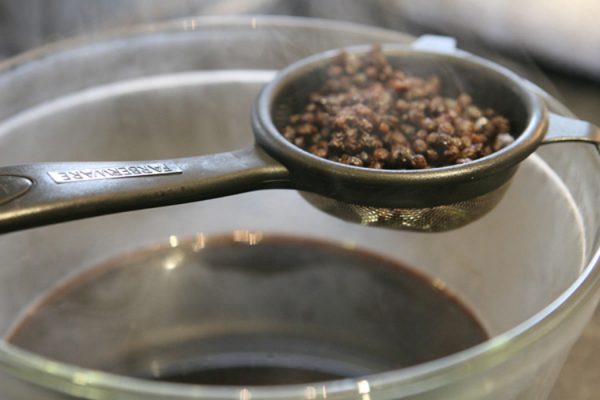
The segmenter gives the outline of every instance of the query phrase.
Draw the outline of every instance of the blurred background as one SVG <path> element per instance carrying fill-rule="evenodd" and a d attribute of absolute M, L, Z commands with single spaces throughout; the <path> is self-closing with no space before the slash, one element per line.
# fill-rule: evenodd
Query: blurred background
<path fill-rule="evenodd" d="M 423 0 L 419 1 L 395 0 L 153 0 L 0 0 L 0 55 L 7 57 L 42 44 L 70 37 L 149 22 L 191 16 L 237 14 L 273 14 L 325 18 L 357 22 L 414 34 L 429 33 L 447 34 L 456 37 L 461 47 L 508 65 L 541 86 L 551 94 L 564 102 L 580 117 L 598 122 L 600 101 L 600 3 L 596 0 L 572 0 L 568 3 L 561 0 Z"/>
<path fill-rule="evenodd" d="M 350 21 L 404 32 L 415 35 L 430 33 L 449 35 L 456 38 L 460 47 L 508 66 L 537 84 L 566 105 L 579 117 L 600 124 L 600 2 L 596 0 L 490 0 L 486 1 L 468 0 L 376 0 L 366 1 L 344 0 L 74 0 L 0 0 L 0 60 L 44 44 L 81 35 L 89 36 L 108 29 L 120 29 L 144 23 L 193 16 L 239 14 L 271 14 L 323 18 Z M 596 378 L 600 371 L 600 320 L 598 313 L 573 352 L 553 395 L 552 400 L 596 400 L 600 385 Z"/>

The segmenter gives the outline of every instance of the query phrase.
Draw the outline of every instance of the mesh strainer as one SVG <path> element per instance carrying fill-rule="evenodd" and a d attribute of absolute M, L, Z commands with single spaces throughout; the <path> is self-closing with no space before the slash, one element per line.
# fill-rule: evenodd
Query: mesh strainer
<path fill-rule="evenodd" d="M 466 164 L 423 170 L 379 170 L 349 166 L 317 157 L 292 145 L 277 131 L 292 113 L 304 104 L 307 96 L 324 78 L 323 70 L 339 52 L 330 51 L 304 59 L 281 71 L 275 79 L 263 89 L 253 110 L 252 122 L 257 145 L 244 150 L 207 156 L 168 160 L 98 163 L 44 163 L 0 168 L 0 233 L 64 221 L 117 212 L 200 200 L 265 188 L 287 188 L 300 190 L 309 202 L 328 213 L 350 221 L 371 225 L 430 232 L 453 229 L 475 220 L 493 208 L 500 200 L 520 162 L 544 142 L 578 140 L 600 143 L 600 132 L 592 124 L 548 114 L 541 99 L 531 89 L 531 85 L 506 69 L 488 61 L 446 45 L 449 41 L 421 40 L 414 46 L 383 46 L 383 50 L 390 61 L 398 67 L 418 75 L 439 75 L 444 83 L 446 95 L 468 92 L 480 106 L 493 108 L 510 120 L 516 138 L 512 144 L 488 156 Z M 347 49 L 350 53 L 363 54 L 370 50 L 370 46 Z"/>
<path fill-rule="evenodd" d="M 347 221 L 372 226 L 424 232 L 440 232 L 458 228 L 478 219 L 494 208 L 502 198 L 511 181 L 490 192 L 470 199 L 450 204 L 431 207 L 413 208 L 396 208 L 376 207 L 338 201 L 322 196 L 308 192 L 302 192 L 301 195 L 312 205 L 329 214 Z"/>

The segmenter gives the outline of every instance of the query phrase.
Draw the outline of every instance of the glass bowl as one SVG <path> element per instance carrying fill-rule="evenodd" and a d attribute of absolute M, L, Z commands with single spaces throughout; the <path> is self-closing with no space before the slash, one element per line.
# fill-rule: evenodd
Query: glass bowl
<path fill-rule="evenodd" d="M 156 382 L 75 366 L 23 350 L 4 341 L 0 342 L 0 390 L 4 399 L 42 398 L 49 399 L 85 398 L 154 399 L 371 399 L 545 399 L 569 350 L 590 317 L 599 299 L 599 236 L 600 158 L 592 146 L 570 144 L 543 148 L 524 162 L 501 204 L 484 218 L 459 230 L 437 234 L 407 233 L 346 223 L 315 210 L 295 191 L 273 190 L 242 194 L 208 201 L 88 219 L 0 236 L 0 334 L 5 337 L 29 306 L 53 288 L 91 266 L 106 263 L 138 249 L 162 243 L 177 249 L 186 240 L 198 241 L 224 234 L 248 243 L 264 235 L 284 235 L 327 241 L 350 251 L 359 247 L 386 259 L 401 261 L 432 280 L 437 287 L 446 287 L 469 306 L 491 335 L 489 340 L 459 352 L 413 366 L 314 383 L 255 387 L 196 385 Z M 18 56 L 0 65 L 0 162 L 4 165 L 40 161 L 140 160 L 202 155 L 251 145 L 250 110 L 256 95 L 276 70 L 300 58 L 322 50 L 356 44 L 388 42 L 409 43 L 413 38 L 396 32 L 332 21 L 276 17 L 193 18 L 122 30 L 47 46 Z M 153 294 L 143 290 L 132 293 L 133 301 L 152 305 Z M 547 97 L 549 105 L 555 112 L 569 113 L 562 105 Z M 116 304 L 108 310 L 117 317 L 126 311 Z M 89 353 L 103 353 L 102 347 L 92 348 Z M 381 311 L 370 307 L 367 316 Z M 284 292 L 272 302 L 284 301 Z"/>

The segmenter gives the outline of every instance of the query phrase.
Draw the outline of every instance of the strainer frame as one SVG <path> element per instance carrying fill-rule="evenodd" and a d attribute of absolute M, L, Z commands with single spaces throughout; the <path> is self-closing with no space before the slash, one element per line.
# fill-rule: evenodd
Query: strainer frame
<path fill-rule="evenodd" d="M 346 165 L 318 157 L 293 145 L 282 136 L 271 117 L 278 97 L 287 86 L 310 73 L 321 69 L 339 54 L 339 50 L 333 50 L 318 54 L 299 61 L 280 71 L 273 81 L 266 85 L 260 94 L 252 113 L 252 124 L 257 144 L 288 169 L 295 187 L 347 202 L 382 207 L 397 207 L 416 208 L 431 207 L 463 201 L 488 193 L 509 181 L 516 171 L 519 163 L 536 150 L 542 142 L 548 126 L 548 111 L 540 98 L 531 91 L 524 80 L 506 68 L 488 60 L 460 50 L 450 52 L 419 49 L 406 45 L 384 44 L 381 49 L 389 57 L 430 57 L 439 58 L 490 76 L 504 84 L 517 94 L 524 104 L 527 117 L 524 129 L 512 144 L 483 158 L 464 164 L 421 170 L 380 170 Z M 367 45 L 346 48 L 347 53 L 358 55 L 367 53 L 373 47 Z"/>

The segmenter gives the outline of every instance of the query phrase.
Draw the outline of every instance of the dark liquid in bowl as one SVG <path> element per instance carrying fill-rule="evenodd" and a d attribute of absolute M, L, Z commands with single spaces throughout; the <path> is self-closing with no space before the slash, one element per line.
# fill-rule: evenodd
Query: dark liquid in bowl
<path fill-rule="evenodd" d="M 251 385 L 255 386 L 279 384 L 280 385 L 319 382 L 346 378 L 346 376 L 340 375 L 330 372 L 312 370 L 305 368 L 279 367 L 264 367 L 260 366 L 246 367 L 239 367 L 233 366 L 216 369 L 209 369 L 191 370 L 170 375 L 166 374 L 156 379 L 163 381 L 177 383 L 221 385 Z"/>
<path fill-rule="evenodd" d="M 360 376 L 402 368 L 449 355 L 484 341 L 489 337 L 473 314 L 455 297 L 432 280 L 398 263 L 367 252 L 309 239 L 268 236 L 247 232 L 211 239 L 200 236 L 191 240 L 129 254 L 84 271 L 51 290 L 25 312 L 6 339 L 13 344 L 59 361 L 124 375 L 172 382 L 223 385 L 270 385 L 306 383 Z"/>

